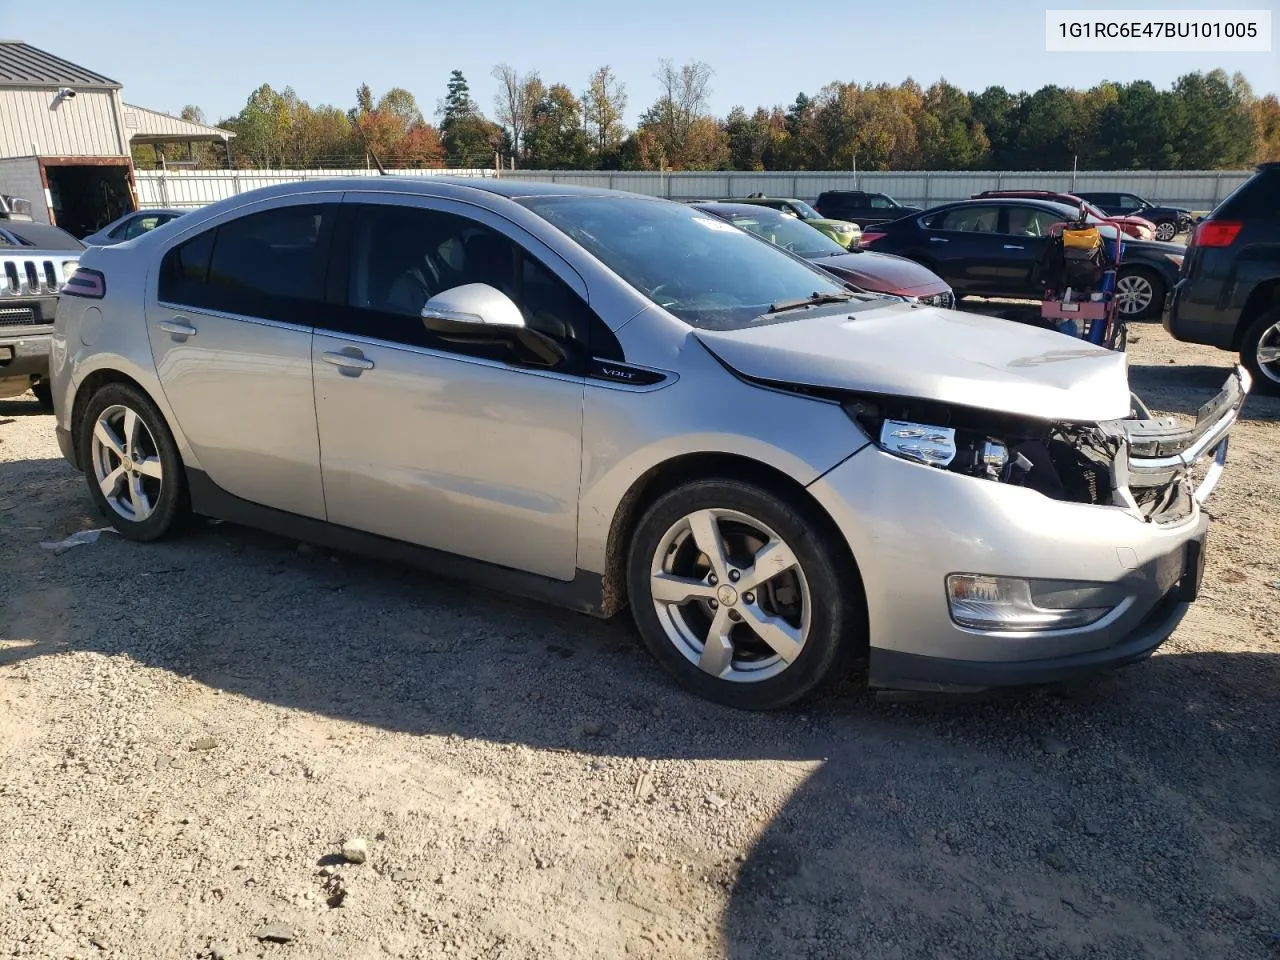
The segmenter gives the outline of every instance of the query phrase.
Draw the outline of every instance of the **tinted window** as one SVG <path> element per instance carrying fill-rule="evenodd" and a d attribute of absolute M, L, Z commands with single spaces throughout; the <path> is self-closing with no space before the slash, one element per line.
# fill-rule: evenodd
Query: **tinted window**
<path fill-rule="evenodd" d="M 137 216 L 129 223 L 126 235 L 126 239 L 131 239 L 154 228 L 164 221 L 159 215 L 150 214 Z"/>
<path fill-rule="evenodd" d="M 1051 226 L 1064 221 L 1061 216 L 1041 209 L 1018 207 L 1009 207 L 1007 217 L 1006 233 L 1013 235 L 1027 237 L 1047 237 Z"/>
<path fill-rule="evenodd" d="M 1235 189 L 1220 205 L 1215 214 L 1246 219 L 1280 217 L 1280 167 L 1259 172 Z"/>
<path fill-rule="evenodd" d="M 959 207 L 946 210 L 934 215 L 926 224 L 932 229 L 950 231 L 988 233 L 997 233 L 999 224 L 999 207 L 980 205 L 979 206 Z"/>
<path fill-rule="evenodd" d="M 443 343 L 423 325 L 420 314 L 429 298 L 462 284 L 483 283 L 505 292 L 521 310 L 527 326 L 566 344 L 584 345 L 598 321 L 580 296 L 546 267 L 511 240 L 484 225 L 457 215 L 417 208 L 386 205 L 354 205 L 349 208 L 349 270 L 342 295 L 347 304 L 346 319 L 338 324 L 345 332 L 408 344 L 438 348 L 518 362 L 521 358 L 504 345 Z"/>
<path fill-rule="evenodd" d="M 1128 208 L 1137 208 L 1143 206 L 1144 202 L 1139 198 L 1133 195 L 1123 194 L 1119 196 L 1120 206 Z"/>
<path fill-rule="evenodd" d="M 132 218 L 125 221 L 109 231 L 107 235 L 109 238 L 119 240 L 124 238 L 126 232 L 134 221 Z"/>
<path fill-rule="evenodd" d="M 715 329 L 736 329 L 766 315 L 773 304 L 807 298 L 816 293 L 840 295 L 848 291 L 827 275 L 703 211 L 680 204 L 629 197 L 537 197 L 519 201 L 567 235 L 643 295 L 693 326 Z"/>
<path fill-rule="evenodd" d="M 162 300 L 247 316 L 310 325 L 313 319 L 306 307 L 322 299 L 324 258 L 333 208 L 317 205 L 283 207 L 231 220 L 169 252 L 162 263 L 159 295 Z M 211 243 L 211 254 L 204 249 Z"/>
<path fill-rule="evenodd" d="M 897 205 L 891 199 L 883 195 L 872 195 L 870 199 L 870 207 L 873 209 L 886 209 L 893 208 Z"/>

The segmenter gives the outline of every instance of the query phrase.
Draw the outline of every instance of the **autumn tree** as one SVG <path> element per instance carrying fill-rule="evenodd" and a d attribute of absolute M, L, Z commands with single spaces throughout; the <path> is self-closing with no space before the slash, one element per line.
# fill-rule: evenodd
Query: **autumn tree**
<path fill-rule="evenodd" d="M 623 121 L 627 100 L 625 84 L 620 83 L 609 65 L 597 69 L 592 75 L 582 101 L 584 123 L 590 133 L 595 154 L 599 159 L 616 153 L 626 135 L 626 128 Z"/>
<path fill-rule="evenodd" d="M 707 116 L 710 91 L 711 67 L 703 62 L 693 61 L 678 68 L 669 60 L 663 59 L 655 76 L 662 88 L 662 95 L 643 115 L 641 125 L 653 133 L 661 146 L 666 161 L 677 167 L 683 167 L 691 150 L 690 136 L 698 120 Z"/>
<path fill-rule="evenodd" d="M 492 75 L 498 82 L 499 88 L 495 96 L 495 115 L 499 123 L 506 127 L 510 134 L 511 152 L 518 157 L 522 157 L 527 129 L 530 125 L 534 108 L 542 99 L 545 92 L 537 71 L 521 74 L 505 63 L 494 67 Z"/>
<path fill-rule="evenodd" d="M 502 128 L 485 118 L 471 97 L 468 83 L 460 70 L 451 71 L 446 97 L 438 110 L 441 116 L 440 135 L 449 164 L 467 167 L 487 166 L 492 163 L 495 155 L 503 145 L 503 133 Z"/>

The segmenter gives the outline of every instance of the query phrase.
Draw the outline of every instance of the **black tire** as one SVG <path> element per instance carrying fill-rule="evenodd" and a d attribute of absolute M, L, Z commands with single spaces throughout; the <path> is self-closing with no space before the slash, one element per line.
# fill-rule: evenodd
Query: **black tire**
<path fill-rule="evenodd" d="M 1253 320 L 1243 333 L 1240 344 L 1240 362 L 1249 372 L 1253 380 L 1251 392 L 1264 395 L 1280 395 L 1280 384 L 1273 377 L 1280 376 L 1280 363 L 1271 365 L 1271 376 L 1264 372 L 1258 358 L 1258 349 L 1263 336 L 1280 322 L 1280 309 L 1274 309 L 1264 313 Z M 1267 340 L 1267 345 L 1274 345 L 1280 338 L 1280 332 L 1270 334 Z"/>
<path fill-rule="evenodd" d="M 31 387 L 31 391 L 34 395 L 41 410 L 48 412 L 53 412 L 54 408 L 51 383 L 45 379 L 36 383 Z"/>
<path fill-rule="evenodd" d="M 1120 314 L 1125 321 L 1139 321 L 1146 320 L 1154 316 L 1159 316 L 1162 311 L 1167 293 L 1165 281 L 1155 270 L 1144 266 L 1130 266 L 1121 268 L 1117 276 L 1117 286 L 1125 277 L 1134 276 L 1141 276 L 1151 284 L 1153 295 L 1150 303 L 1144 308 L 1134 313 Z"/>
<path fill-rule="evenodd" d="M 128 539 L 143 542 L 154 541 L 181 530 L 190 516 L 189 496 L 186 483 L 184 466 L 172 435 L 163 416 L 148 396 L 128 384 L 113 383 L 105 386 L 92 396 L 85 409 L 77 440 L 78 452 L 92 499 L 118 532 Z M 115 405 L 124 406 L 136 413 L 151 434 L 163 473 L 163 479 L 152 513 L 143 521 L 134 521 L 123 516 L 109 504 L 95 477 L 92 441 L 96 424 L 102 412 Z"/>
<path fill-rule="evenodd" d="M 628 596 L 633 616 L 646 645 L 657 660 L 688 689 L 705 698 L 739 709 L 772 710 L 792 705 L 812 695 L 825 684 L 847 674 L 856 655 L 866 647 L 866 617 L 860 577 L 845 553 L 837 549 L 815 507 L 786 500 L 761 486 L 736 480 L 710 479 L 687 483 L 660 497 L 641 517 L 630 544 L 627 559 Z M 777 533 L 791 548 L 809 585 L 809 632 L 797 658 L 778 674 L 755 682 L 737 682 L 710 675 L 691 662 L 667 634 L 654 607 L 650 583 L 651 564 L 665 534 L 685 516 L 704 509 L 733 510 L 760 521 Z"/>

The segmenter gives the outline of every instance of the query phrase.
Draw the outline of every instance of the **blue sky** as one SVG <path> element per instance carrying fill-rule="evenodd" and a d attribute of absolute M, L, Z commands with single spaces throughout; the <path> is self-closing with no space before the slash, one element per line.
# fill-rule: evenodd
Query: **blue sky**
<path fill-rule="evenodd" d="M 1279 0 L 1210 2 L 1059 0 L 1053 3 L 1001 0 L 962 4 L 954 0 L 904 0 L 894 3 L 847 0 L 804 3 L 755 0 L 648 0 L 627 4 L 589 4 L 582 0 L 382 0 L 344 1 L 230 0 L 184 3 L 143 0 L 60 0 L 51 6 L 30 0 L 0 0 L 0 37 L 23 40 L 121 81 L 128 102 L 176 114 L 187 103 L 199 104 L 211 121 L 237 112 L 250 92 L 264 81 L 278 88 L 290 85 L 309 102 L 351 106 L 357 84 L 368 81 L 377 95 L 396 84 L 411 90 L 430 119 L 453 67 L 463 71 L 481 108 L 492 115 L 496 86 L 489 73 L 497 62 L 539 71 L 546 82 L 565 82 L 580 93 L 592 69 L 607 62 L 627 84 L 629 123 L 659 95 L 653 75 L 659 58 L 704 60 L 713 67 L 711 107 L 722 116 L 732 105 L 788 104 L 800 90 L 812 94 L 830 80 L 897 83 L 910 76 L 925 85 L 941 77 L 973 91 L 996 83 L 1018 91 L 1049 83 L 1086 87 L 1102 80 L 1147 79 L 1164 88 L 1183 72 L 1218 67 L 1243 72 L 1258 92 L 1280 92 L 1280 43 L 1268 54 L 1049 54 L 1044 51 L 1045 8 L 1271 9 L 1274 30 L 1280 30 Z"/>

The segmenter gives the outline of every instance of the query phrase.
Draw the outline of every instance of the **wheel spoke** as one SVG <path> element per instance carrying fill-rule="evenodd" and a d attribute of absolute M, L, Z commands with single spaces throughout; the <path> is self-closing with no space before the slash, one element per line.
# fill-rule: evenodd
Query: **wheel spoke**
<path fill-rule="evenodd" d="M 145 519 L 152 511 L 152 505 L 143 486 L 140 477 L 130 477 L 128 481 L 128 489 L 130 501 L 134 512 L 134 519 L 140 521 Z"/>
<path fill-rule="evenodd" d="M 134 463 L 137 471 L 143 476 L 159 480 L 163 478 L 162 462 L 158 456 L 139 460 L 135 459 Z"/>
<path fill-rule="evenodd" d="M 127 477 L 127 473 L 122 466 L 118 466 L 103 478 L 99 482 L 100 489 L 104 497 L 109 500 L 115 497 L 119 486 L 122 480 Z"/>
<path fill-rule="evenodd" d="M 713 511 L 703 510 L 690 515 L 688 520 L 693 538 L 698 548 L 707 558 L 713 572 L 720 582 L 724 582 L 727 576 L 727 564 L 723 543 L 717 521 Z"/>
<path fill-rule="evenodd" d="M 800 654 L 803 640 L 801 630 L 792 626 L 781 618 L 767 614 L 757 605 L 744 605 L 744 621 L 778 656 L 788 663 L 793 662 Z"/>
<path fill-rule="evenodd" d="M 785 571 L 795 567 L 798 561 L 791 549 L 781 540 L 771 539 L 756 553 L 752 567 L 744 571 L 737 585 L 739 590 L 743 591 L 755 589 Z"/>
<path fill-rule="evenodd" d="M 98 420 L 94 429 L 94 436 L 99 442 L 119 459 L 124 459 L 124 446 L 120 439 L 116 437 L 109 426 L 102 420 Z"/>
<path fill-rule="evenodd" d="M 1260 364 L 1272 363 L 1280 361 L 1280 344 L 1273 346 L 1259 346 L 1257 349 L 1257 359 Z"/>
<path fill-rule="evenodd" d="M 651 576 L 651 593 L 654 600 L 658 602 L 679 604 L 694 599 L 714 599 L 716 588 L 700 580 L 663 573 L 658 573 Z"/>
<path fill-rule="evenodd" d="M 123 422 L 123 426 L 126 449 L 131 452 L 136 449 L 139 437 L 139 429 L 140 419 L 136 413 L 131 409 L 126 408 L 124 413 Z"/>
<path fill-rule="evenodd" d="M 701 670 L 715 676 L 722 676 L 731 669 L 734 649 L 728 635 L 732 624 L 729 618 L 727 608 L 722 607 L 717 610 L 710 627 L 698 665 Z"/>

